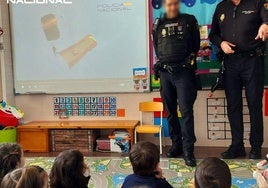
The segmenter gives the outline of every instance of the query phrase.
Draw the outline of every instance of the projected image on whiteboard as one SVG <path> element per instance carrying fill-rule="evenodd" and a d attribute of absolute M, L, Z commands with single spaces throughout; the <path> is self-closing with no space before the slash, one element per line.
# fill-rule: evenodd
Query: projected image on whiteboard
<path fill-rule="evenodd" d="M 141 1 L 131 0 L 127 1 L 117 0 L 96 0 L 92 1 L 84 0 L 75 0 L 72 5 L 24 5 L 20 4 L 11 6 L 13 54 L 15 79 L 15 89 L 16 93 L 89 93 L 112 92 L 133 92 L 137 91 L 133 79 L 133 68 L 148 68 L 149 59 L 148 38 L 148 8 L 147 1 Z"/>
<path fill-rule="evenodd" d="M 61 55 L 68 64 L 70 67 L 74 65 L 79 62 L 79 60 L 83 57 L 92 49 L 96 46 L 96 41 L 93 36 L 89 35 L 85 37 L 77 43 L 67 48 L 60 52 Z M 50 14 L 43 16 L 41 20 L 44 32 L 48 41 L 51 41 L 59 39 L 60 35 L 59 28 L 58 30 L 57 24 L 58 22 L 56 16 L 53 14 Z M 57 48 L 53 46 L 54 52 L 55 53 Z"/>

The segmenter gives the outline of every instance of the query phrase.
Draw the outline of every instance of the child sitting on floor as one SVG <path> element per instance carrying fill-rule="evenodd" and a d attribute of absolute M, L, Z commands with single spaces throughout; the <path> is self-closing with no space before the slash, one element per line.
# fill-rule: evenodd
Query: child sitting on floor
<path fill-rule="evenodd" d="M 88 183 L 90 178 L 88 166 L 85 164 L 83 155 L 80 151 L 76 150 L 68 150 L 59 154 L 55 160 L 49 178 L 50 176 L 50 188 L 88 188 Z"/>
<path fill-rule="evenodd" d="M 18 168 L 20 169 L 17 169 L 11 172 L 4 176 L 4 177 L 1 183 L 0 188 L 16 188 L 18 182 L 22 175 L 22 168 Z"/>
<path fill-rule="evenodd" d="M 232 179 L 230 170 L 227 164 L 223 161 L 217 158 L 208 158 L 203 160 L 197 168 L 195 172 L 195 188 L 230 188 Z"/>
<path fill-rule="evenodd" d="M 268 181 L 268 155 L 267 153 L 266 158 L 267 159 L 263 160 L 257 164 L 257 168 L 260 170 L 263 170 L 262 174 Z"/>
<path fill-rule="evenodd" d="M 253 177 L 256 178 L 258 185 L 260 186 L 258 187 L 265 188 L 263 187 L 267 188 L 268 186 L 268 155 L 267 153 L 266 159 L 261 161 L 262 162 L 257 163 L 257 168 L 259 169 L 253 172 Z"/>
<path fill-rule="evenodd" d="M 46 171 L 42 168 L 38 166 L 28 166 L 30 167 L 23 168 L 21 177 L 18 182 L 16 188 L 48 188 L 48 175 Z M 5 187 L 8 188 L 10 187 Z M 3 188 L 5 188 L 4 186 Z"/>
<path fill-rule="evenodd" d="M 0 147 L 0 183 L 6 174 L 7 174 L 15 169 L 23 167 L 25 164 L 24 158 L 23 156 L 23 152 L 19 144 L 1 144 Z"/>
<path fill-rule="evenodd" d="M 129 154 L 130 162 L 131 162 L 134 173 L 126 177 L 126 178 L 123 184 L 122 188 L 135 188 L 139 187 L 154 188 L 172 188 L 172 186 L 167 182 L 163 176 L 162 171 L 160 167 L 160 153 L 158 148 L 155 144 L 148 142 L 139 142 L 133 146 Z"/>

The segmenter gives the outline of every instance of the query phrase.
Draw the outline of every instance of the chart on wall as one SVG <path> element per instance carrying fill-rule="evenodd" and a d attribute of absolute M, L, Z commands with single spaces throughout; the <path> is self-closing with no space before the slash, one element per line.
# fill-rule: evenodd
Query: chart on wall
<path fill-rule="evenodd" d="M 197 55 L 197 62 L 198 72 L 200 76 L 203 88 L 209 88 L 213 85 L 216 80 L 216 76 L 221 65 L 221 64 L 216 57 L 217 47 L 213 45 L 209 42 L 208 36 L 210 31 L 212 19 L 215 9 L 217 5 L 222 0 L 181 0 L 181 12 L 190 14 L 194 15 L 197 19 L 200 26 L 201 40 L 200 50 Z M 161 16 L 164 12 L 163 7 L 161 7 L 161 0 L 151 0 L 151 25 L 155 19 Z M 151 75 L 151 89 L 155 90 L 159 89 L 160 85 L 160 81 L 154 80 L 153 73 Z M 152 47 L 151 49 L 151 67 L 154 63 L 154 52 Z M 268 58 L 266 58 L 266 74 L 268 71 Z M 268 87 L 268 76 L 266 76 L 265 86 L 266 84 Z"/>
<path fill-rule="evenodd" d="M 149 42 L 148 5 L 147 1 L 126 0 L 75 0 L 71 5 L 53 4 L 31 5 L 15 4 L 10 4 L 11 23 L 12 33 L 15 86 L 16 93 L 92 93 L 115 92 L 139 92 L 148 91 L 150 87 L 145 87 L 148 81 L 149 74 L 145 73 L 139 83 L 140 87 L 137 90 L 137 80 L 133 75 L 133 69 L 144 69 L 149 70 Z"/>
<path fill-rule="evenodd" d="M 58 116 L 61 118 L 66 118 L 70 116 L 116 116 L 117 112 L 117 106 L 116 97 L 111 96 L 101 97 L 90 96 L 84 97 L 71 97 L 67 96 L 69 97 L 54 97 L 53 100 L 53 106 L 54 116 Z"/>

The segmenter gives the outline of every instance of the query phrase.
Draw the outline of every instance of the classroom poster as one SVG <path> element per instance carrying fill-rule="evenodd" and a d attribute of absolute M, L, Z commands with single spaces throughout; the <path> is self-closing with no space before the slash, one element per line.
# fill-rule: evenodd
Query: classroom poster
<path fill-rule="evenodd" d="M 147 71 L 147 68 L 145 67 L 141 67 L 143 68 L 133 68 L 133 77 L 134 87 L 136 91 L 140 92 L 144 92 L 149 90 L 149 84 L 148 79 L 149 79 Z"/>
<path fill-rule="evenodd" d="M 111 96 L 99 97 L 94 96 L 78 97 L 62 96 L 64 97 L 54 97 L 53 100 L 53 106 L 54 116 L 60 116 L 58 117 L 64 116 L 66 119 L 70 116 L 116 116 L 117 110 L 117 101 L 116 97 Z"/>

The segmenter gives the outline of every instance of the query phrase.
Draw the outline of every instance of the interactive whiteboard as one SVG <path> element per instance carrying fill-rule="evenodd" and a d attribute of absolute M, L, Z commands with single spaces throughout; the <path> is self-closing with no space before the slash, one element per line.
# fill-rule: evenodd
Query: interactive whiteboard
<path fill-rule="evenodd" d="M 60 5 L 50 4 L 42 5 L 10 4 L 13 51 L 15 88 L 15 93 L 92 93 L 115 92 L 131 92 L 140 91 L 137 87 L 137 80 L 133 79 L 134 70 L 142 68 L 144 75 L 140 75 L 143 79 L 140 84 L 143 92 L 149 89 L 148 71 L 149 59 L 149 46 L 148 1 L 140 0 L 73 0 L 72 5 Z"/>

